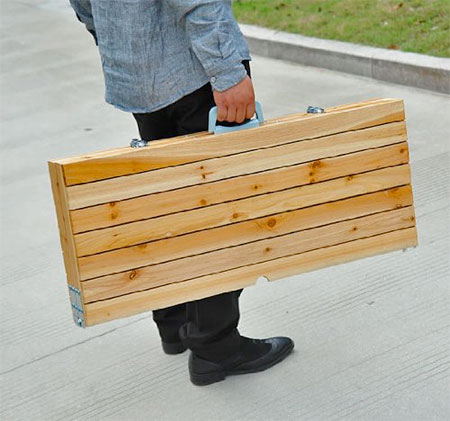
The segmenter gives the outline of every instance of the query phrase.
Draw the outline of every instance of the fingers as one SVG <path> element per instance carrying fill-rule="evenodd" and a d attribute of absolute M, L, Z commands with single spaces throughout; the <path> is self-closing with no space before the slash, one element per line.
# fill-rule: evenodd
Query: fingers
<path fill-rule="evenodd" d="M 214 100 L 218 107 L 218 113 L 217 117 L 218 121 L 222 121 L 242 123 L 246 118 L 250 119 L 255 114 L 255 99 L 253 85 L 250 78 L 247 75 L 243 80 L 236 85 L 224 91 L 213 91 Z"/>
<path fill-rule="evenodd" d="M 243 105 L 239 107 L 236 112 L 236 117 L 235 121 L 240 124 L 241 123 L 245 120 L 246 116 L 247 109 L 246 105 Z"/>
<path fill-rule="evenodd" d="M 223 104 L 216 106 L 218 107 L 217 120 L 220 121 L 224 121 L 227 119 L 228 111 L 227 107 Z"/>
<path fill-rule="evenodd" d="M 229 105 L 226 120 L 226 121 L 231 122 L 235 122 L 236 120 L 236 114 L 237 110 L 236 107 L 230 106 Z"/>
<path fill-rule="evenodd" d="M 252 118 L 255 113 L 255 103 L 253 100 L 251 103 L 247 105 L 246 110 L 246 114 L 245 118 L 250 119 Z"/>

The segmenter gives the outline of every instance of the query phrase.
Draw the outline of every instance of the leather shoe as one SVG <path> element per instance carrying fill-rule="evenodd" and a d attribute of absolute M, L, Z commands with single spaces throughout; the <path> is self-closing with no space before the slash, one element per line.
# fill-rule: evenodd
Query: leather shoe
<path fill-rule="evenodd" d="M 183 353 L 188 348 L 181 342 L 182 341 L 173 343 L 163 342 L 162 340 L 162 347 L 164 352 L 169 355 L 174 355 Z"/>
<path fill-rule="evenodd" d="M 253 342 L 256 348 L 265 345 L 267 350 L 263 354 L 252 358 L 251 353 L 245 352 L 241 349 L 226 359 L 221 361 L 212 361 L 204 359 L 193 353 L 191 353 L 189 360 L 189 370 L 191 382 L 195 385 L 199 386 L 208 385 L 223 380 L 229 375 L 235 375 L 259 372 L 267 369 L 282 361 L 294 348 L 294 343 L 290 338 L 284 337 L 276 337 L 260 340 L 252 340 L 246 339 Z"/>

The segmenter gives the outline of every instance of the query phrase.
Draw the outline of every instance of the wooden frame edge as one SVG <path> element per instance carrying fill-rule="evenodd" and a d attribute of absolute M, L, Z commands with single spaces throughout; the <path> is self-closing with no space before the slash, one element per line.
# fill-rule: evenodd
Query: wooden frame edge
<path fill-rule="evenodd" d="M 68 200 L 64 177 L 63 168 L 60 164 L 50 161 L 49 160 L 48 165 L 53 196 L 58 224 L 60 241 L 69 291 L 69 294 L 75 323 L 83 327 L 85 326 L 84 309 L 82 288 L 82 284 L 80 278 L 72 227 L 68 205 Z"/>

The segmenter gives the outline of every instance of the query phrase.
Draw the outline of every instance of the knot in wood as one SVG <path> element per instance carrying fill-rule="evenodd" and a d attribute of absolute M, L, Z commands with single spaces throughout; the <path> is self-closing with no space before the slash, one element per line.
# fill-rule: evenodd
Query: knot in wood
<path fill-rule="evenodd" d="M 271 228 L 275 226 L 276 224 L 276 219 L 272 218 L 270 218 L 267 223 L 267 225 Z"/>

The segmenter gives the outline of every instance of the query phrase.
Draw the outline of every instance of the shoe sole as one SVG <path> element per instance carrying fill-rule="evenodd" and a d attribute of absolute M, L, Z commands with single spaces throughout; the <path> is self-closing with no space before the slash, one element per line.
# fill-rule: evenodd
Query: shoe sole
<path fill-rule="evenodd" d="M 226 377 L 232 375 L 238 375 L 254 373 L 263 371 L 270 368 L 283 360 L 290 354 L 294 347 L 294 343 L 293 343 L 288 347 L 274 359 L 270 361 L 266 364 L 259 367 L 255 369 L 251 369 L 236 371 L 217 371 L 209 373 L 190 373 L 190 378 L 192 383 L 197 386 L 204 386 L 208 385 L 225 380 Z"/>

